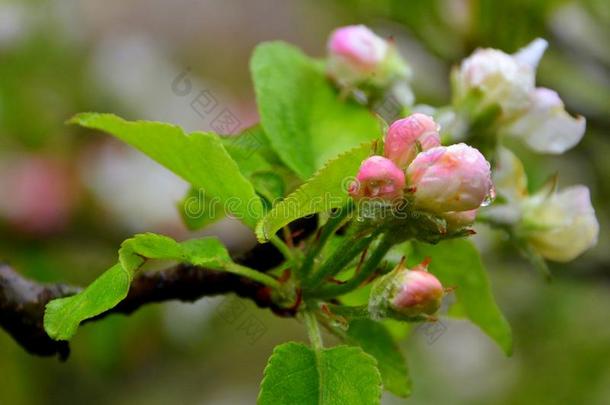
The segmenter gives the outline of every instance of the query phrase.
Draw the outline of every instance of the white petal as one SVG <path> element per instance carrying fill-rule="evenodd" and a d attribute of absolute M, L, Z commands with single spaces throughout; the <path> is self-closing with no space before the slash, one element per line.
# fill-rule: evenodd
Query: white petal
<path fill-rule="evenodd" d="M 563 103 L 555 91 L 544 88 L 536 88 L 530 94 L 530 106 L 519 118 L 506 129 L 509 134 L 520 137 L 525 141 L 530 148 L 540 153 L 560 154 L 575 146 L 583 137 L 587 121 L 582 117 L 572 117 L 565 111 Z"/>
<path fill-rule="evenodd" d="M 525 64 L 531 66 L 535 70 L 545 51 L 548 46 L 548 42 L 544 39 L 538 38 L 531 42 L 531 43 L 517 51 L 513 56 L 517 62 L 521 64 Z"/>
<path fill-rule="evenodd" d="M 546 119 L 536 122 L 530 119 L 529 124 L 530 129 L 529 133 L 522 131 L 522 137 L 531 149 L 540 153 L 561 154 L 570 149 L 579 143 L 584 134 L 586 126 L 586 120 L 581 116 L 574 118 L 564 111 L 556 111 Z M 523 124 L 528 125 L 525 121 Z M 516 125 L 517 129 L 520 126 Z"/>

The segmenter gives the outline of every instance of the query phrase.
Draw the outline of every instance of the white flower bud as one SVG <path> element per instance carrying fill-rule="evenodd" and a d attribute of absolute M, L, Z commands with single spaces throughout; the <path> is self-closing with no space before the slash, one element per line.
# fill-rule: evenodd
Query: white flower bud
<path fill-rule="evenodd" d="M 588 188 L 584 186 L 574 186 L 549 196 L 540 193 L 529 198 L 523 203 L 523 222 L 522 227 L 525 236 L 533 248 L 546 259 L 561 262 L 569 262 L 597 243 L 599 227 L 591 202 Z"/>

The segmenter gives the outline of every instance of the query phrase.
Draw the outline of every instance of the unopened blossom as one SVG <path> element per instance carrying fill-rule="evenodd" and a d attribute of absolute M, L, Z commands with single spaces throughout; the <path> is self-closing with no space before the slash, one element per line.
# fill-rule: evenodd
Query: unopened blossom
<path fill-rule="evenodd" d="M 371 156 L 362 163 L 356 177 L 356 181 L 351 184 L 349 191 L 353 198 L 379 198 L 385 200 L 392 200 L 402 196 L 405 185 L 405 176 L 403 171 L 390 160 L 381 156 Z"/>
<path fill-rule="evenodd" d="M 384 150 L 384 155 L 393 161 L 400 167 L 407 167 L 419 152 L 427 150 L 440 145 L 439 127 L 432 117 L 419 113 L 415 113 L 406 118 L 400 119 L 391 124 L 386 135 Z"/>
<path fill-rule="evenodd" d="M 574 118 L 566 112 L 563 102 L 555 91 L 541 87 L 531 91 L 529 95 L 529 103 L 523 113 L 504 131 L 509 134 L 520 137 L 532 150 L 542 153 L 560 154 L 573 147 L 580 142 L 585 132 L 586 120 L 581 116 Z"/>
<path fill-rule="evenodd" d="M 328 59 L 327 72 L 340 86 L 351 87 L 366 82 L 378 86 L 386 86 L 398 77 L 406 77 L 409 72 L 407 65 L 399 56 L 393 44 L 378 36 L 364 25 L 354 25 L 338 28 L 332 33 L 328 43 Z"/>
<path fill-rule="evenodd" d="M 414 195 L 415 203 L 417 207 L 436 213 L 442 213 L 452 211 L 466 211 L 479 208 L 492 193 L 493 188 L 490 165 L 478 150 L 465 144 L 461 143 L 445 147 L 443 146 L 436 147 L 418 154 L 407 170 L 408 187 Z"/>
<path fill-rule="evenodd" d="M 484 49 L 478 49 L 469 57 L 464 60 L 459 69 L 454 72 L 453 80 L 456 99 L 458 103 L 475 93 L 480 94 L 481 100 L 480 110 L 487 106 L 495 104 L 500 106 L 504 114 L 511 114 L 517 112 L 528 104 L 529 96 L 535 85 L 535 71 L 538 63 L 547 45 L 546 41 L 537 39 L 513 55 L 507 54 L 500 50 L 488 48 Z"/>
<path fill-rule="evenodd" d="M 427 264 L 422 264 L 411 270 L 404 268 L 389 274 L 394 277 L 393 284 L 393 290 L 389 296 L 390 304 L 390 308 L 397 312 L 407 316 L 416 316 L 424 314 L 431 315 L 437 312 L 441 305 L 444 294 L 443 286 L 435 276 L 427 271 Z"/>
<path fill-rule="evenodd" d="M 596 218 L 594 209 L 591 203 L 589 188 L 580 185 L 571 187 L 559 192 L 548 194 L 548 191 L 541 192 L 527 199 L 523 204 L 523 222 L 521 231 L 532 247 L 541 255 L 547 259 L 560 262 L 569 262 L 597 243 L 599 231 L 599 224 Z"/>

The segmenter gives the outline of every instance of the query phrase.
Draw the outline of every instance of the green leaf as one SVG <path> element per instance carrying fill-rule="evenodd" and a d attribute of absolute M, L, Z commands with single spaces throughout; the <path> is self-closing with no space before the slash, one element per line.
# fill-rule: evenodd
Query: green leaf
<path fill-rule="evenodd" d="M 258 223 L 256 230 L 257 238 L 261 241 L 266 241 L 271 237 L 281 228 L 290 222 L 302 217 L 335 208 L 340 208 L 344 206 L 349 198 L 347 191 L 349 180 L 355 176 L 361 163 L 370 153 L 371 144 L 364 144 L 341 155 L 330 161 L 309 180 L 279 203 Z"/>
<path fill-rule="evenodd" d="M 180 127 L 164 123 L 144 121 L 127 121 L 112 114 L 82 113 L 72 118 L 69 122 L 89 128 L 101 130 L 111 134 L 146 154 L 196 187 L 206 190 L 206 195 L 210 198 L 218 198 L 221 206 L 230 209 L 231 214 L 253 228 L 263 214 L 263 206 L 252 185 L 240 171 L 238 166 L 224 148 L 220 139 L 216 134 L 200 132 L 186 134 Z"/>
<path fill-rule="evenodd" d="M 242 175 L 251 182 L 256 192 L 265 199 L 265 206 L 270 208 L 272 202 L 284 196 L 285 180 L 278 172 L 287 171 L 271 148 L 260 126 L 255 126 L 245 130 L 237 136 L 221 137 L 222 144 L 231 157 L 237 164 Z M 225 217 L 225 211 L 223 205 L 217 199 L 210 195 L 203 189 L 191 187 L 183 199 L 179 202 L 177 206 L 184 223 L 189 230 L 198 230 Z"/>
<path fill-rule="evenodd" d="M 419 243 L 414 243 L 414 255 L 412 259 L 421 260 L 426 257 L 431 257 L 429 270 L 438 277 L 445 287 L 456 287 L 455 292 L 457 299 L 462 311 L 471 321 L 477 325 L 500 346 L 507 355 L 512 354 L 512 335 L 510 326 L 498 307 L 492 294 L 491 286 L 477 249 L 471 242 L 466 239 L 445 240 L 437 245 L 430 245 Z"/>
<path fill-rule="evenodd" d="M 201 266 L 220 269 L 230 264 L 231 260 L 224 246 L 215 238 L 202 238 L 179 243 L 165 236 L 148 233 L 137 235 L 123 242 L 119 251 L 119 262 L 104 273 L 84 290 L 76 295 L 51 301 L 47 304 L 44 319 L 44 327 L 49 336 L 57 340 L 68 340 L 74 335 L 80 323 L 85 320 L 100 314 L 114 307 L 126 297 L 132 280 L 136 272 L 147 259 L 175 260 Z"/>
<path fill-rule="evenodd" d="M 208 197 L 204 189 L 199 189 L 192 186 L 183 199 L 177 205 L 180 214 L 183 222 L 189 230 L 198 230 L 219 220 L 225 217 L 224 207 L 216 199 Z"/>
<path fill-rule="evenodd" d="M 365 319 L 351 321 L 347 333 L 347 343 L 354 344 L 360 346 L 365 352 L 371 355 L 376 359 L 383 383 L 385 389 L 401 397 L 406 397 L 410 395 L 411 391 L 411 381 L 408 372 L 406 361 L 398 346 L 387 328 L 381 323 Z"/>
<path fill-rule="evenodd" d="M 133 276 L 117 263 L 99 277 L 83 291 L 73 296 L 50 301 L 46 306 L 44 318 L 44 328 L 48 335 L 55 340 L 68 340 L 75 334 L 79 324 L 84 320 L 95 316 L 115 306 L 126 297 Z"/>
<path fill-rule="evenodd" d="M 380 403 L 381 389 L 381 378 L 377 369 L 375 359 L 357 347 L 341 346 L 315 351 L 300 343 L 288 342 L 276 347 L 265 370 L 258 401 L 259 405 L 372 405 Z"/>
<path fill-rule="evenodd" d="M 341 101 L 332 86 L 326 78 L 321 64 L 309 58 L 293 46 L 280 42 L 271 42 L 259 45 L 254 52 L 250 65 L 263 128 L 274 149 L 285 163 L 289 167 L 303 179 L 307 179 L 329 159 L 344 151 L 380 136 L 378 123 L 374 116 L 363 107 L 351 101 Z"/>

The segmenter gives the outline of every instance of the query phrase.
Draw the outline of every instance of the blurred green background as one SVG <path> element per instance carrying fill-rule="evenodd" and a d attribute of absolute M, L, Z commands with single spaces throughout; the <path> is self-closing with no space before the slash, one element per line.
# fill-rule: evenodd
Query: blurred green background
<path fill-rule="evenodd" d="M 416 330 L 403 342 L 415 387 L 410 403 L 469 404 L 610 404 L 610 244 L 608 239 L 610 180 L 610 5 L 607 0 L 566 1 L 558 0 L 299 1 L 105 0 L 0 1 L 0 6 L 0 257 L 31 278 L 44 281 L 63 281 L 84 285 L 115 261 L 118 244 L 137 231 L 156 231 L 180 238 L 188 237 L 174 206 L 188 186 L 138 153 L 104 136 L 93 136 L 63 124 L 68 117 L 79 111 L 113 112 L 125 117 L 175 122 L 189 130 L 212 129 L 214 116 L 197 113 L 190 104 L 202 90 L 239 119 L 244 127 L 257 120 L 247 62 L 254 46 L 263 40 L 282 39 L 296 44 L 315 56 L 324 56 L 327 34 L 338 25 L 365 23 L 382 35 L 393 36 L 416 73 L 413 84 L 419 102 L 440 106 L 449 100 L 448 70 L 480 45 L 512 52 L 540 35 L 551 43 L 538 71 L 538 84 L 557 90 L 571 113 L 587 116 L 587 133 L 581 145 L 561 157 L 543 157 L 522 152 L 533 188 L 558 171 L 561 185 L 580 183 L 590 186 L 602 232 L 598 246 L 568 265 L 551 265 L 555 280 L 547 285 L 516 252 L 501 245 L 501 236 L 481 228 L 476 241 L 483 250 L 497 298 L 515 331 L 515 354 L 507 359 L 476 327 L 458 320 L 443 320 L 447 330 L 433 342 Z M 72 343 L 72 356 L 66 363 L 30 356 L 0 330 L 0 404 L 110 403 L 117 404 L 254 404 L 265 363 L 274 345 L 288 339 L 305 340 L 297 321 L 278 319 L 243 300 L 208 298 L 193 304 L 173 303 L 148 307 L 129 317 L 115 316 L 83 327 Z M 246 248 L 255 241 L 239 224 L 226 220 L 205 232 L 219 235 L 234 251 Z M 254 340 L 241 326 L 248 319 L 264 325 L 264 333 Z M 171 85 L 181 73 L 193 86 L 184 94 Z M 219 315 L 228 304 L 237 309 L 237 320 Z M 403 402 L 387 394 L 384 404 Z"/>

